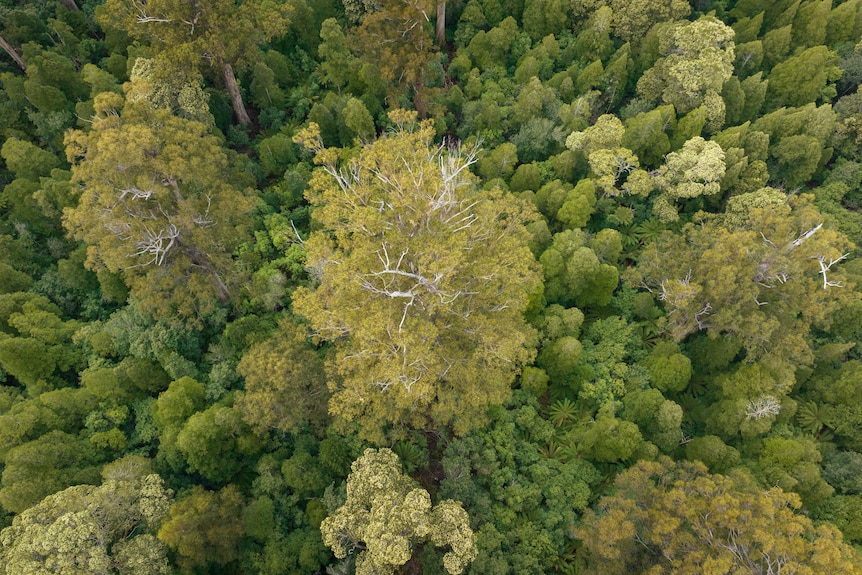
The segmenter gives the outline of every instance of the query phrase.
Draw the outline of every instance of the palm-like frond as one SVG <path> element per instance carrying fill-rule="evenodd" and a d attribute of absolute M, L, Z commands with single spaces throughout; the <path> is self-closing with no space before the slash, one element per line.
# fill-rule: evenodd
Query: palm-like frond
<path fill-rule="evenodd" d="M 549 414 L 551 422 L 558 428 L 574 421 L 577 416 L 578 412 L 577 406 L 572 401 L 567 398 L 554 402 L 549 409 Z"/>
<path fill-rule="evenodd" d="M 798 424 L 803 430 L 819 436 L 828 425 L 828 408 L 811 401 L 804 401 L 799 403 L 796 415 L 796 420 Z"/>
<path fill-rule="evenodd" d="M 640 243 L 644 245 L 658 239 L 658 238 L 666 228 L 665 224 L 658 220 L 654 219 L 649 219 L 636 226 L 633 233 Z"/>

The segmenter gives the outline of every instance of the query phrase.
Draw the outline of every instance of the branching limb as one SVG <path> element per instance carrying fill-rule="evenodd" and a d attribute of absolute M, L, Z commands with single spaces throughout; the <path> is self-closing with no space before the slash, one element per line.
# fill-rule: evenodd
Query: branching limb
<path fill-rule="evenodd" d="M 156 232 L 148 227 L 145 228 L 144 237 L 134 245 L 138 250 L 130 255 L 130 257 L 136 257 L 149 254 L 153 257 L 148 261 L 138 264 L 140 266 L 153 264 L 160 266 L 164 264 L 166 256 L 173 247 L 180 236 L 180 231 L 174 224 L 170 224 L 167 229 L 163 229 Z"/>
<path fill-rule="evenodd" d="M 209 227 L 214 224 L 214 221 L 210 218 L 209 213 L 211 207 L 211 203 L 212 199 L 210 195 L 206 194 L 207 202 L 207 206 L 204 213 L 205 214 L 193 216 L 192 220 L 196 224 L 202 227 Z"/>
<path fill-rule="evenodd" d="M 781 406 L 778 399 L 770 395 L 764 395 L 754 400 L 750 400 L 746 407 L 746 419 L 753 419 L 757 420 L 779 414 Z"/>
<path fill-rule="evenodd" d="M 823 227 L 822 223 L 815 227 L 806 231 L 800 235 L 797 239 L 790 243 L 789 248 L 792 249 L 797 247 L 803 243 L 812 236 Z"/>
<path fill-rule="evenodd" d="M 827 265 L 825 256 L 816 257 L 821 269 L 819 273 L 823 276 L 823 289 L 825 290 L 829 287 L 843 287 L 842 283 L 838 281 L 830 281 L 827 277 L 827 273 L 833 265 L 845 259 L 850 255 L 846 253 L 836 259 L 831 259 Z"/>

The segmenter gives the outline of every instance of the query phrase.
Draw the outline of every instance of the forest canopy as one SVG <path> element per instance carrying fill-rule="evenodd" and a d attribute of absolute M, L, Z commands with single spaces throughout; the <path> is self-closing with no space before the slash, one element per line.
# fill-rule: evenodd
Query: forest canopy
<path fill-rule="evenodd" d="M 820 575 L 862 572 L 862 259 L 862 94 L 862 0 L 197 0 L 0 0 L 0 573 L 304 575 L 383 573 L 446 575 L 785 573 Z"/>

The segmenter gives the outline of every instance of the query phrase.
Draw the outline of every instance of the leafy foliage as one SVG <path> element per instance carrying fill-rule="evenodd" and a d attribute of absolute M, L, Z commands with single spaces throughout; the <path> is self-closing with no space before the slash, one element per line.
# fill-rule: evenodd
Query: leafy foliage
<path fill-rule="evenodd" d="M 365 544 L 356 559 L 356 574 L 394 573 L 397 567 L 407 562 L 411 556 L 412 538 L 427 539 L 436 546 L 450 546 L 451 550 L 442 557 L 447 573 L 457 575 L 476 558 L 476 545 L 467 514 L 457 502 L 445 499 L 433 507 L 427 491 L 413 487 L 411 480 L 401 472 L 398 458 L 390 449 L 376 450 L 369 449 L 353 463 L 347 482 L 347 499 L 345 504 L 324 520 L 321 527 L 325 543 L 332 548 L 336 557 L 343 558 L 360 544 Z"/>
<path fill-rule="evenodd" d="M 241 573 L 256 575 L 371 572 L 507 574 L 566 573 L 854 573 L 862 562 L 847 544 L 862 544 L 862 403 L 860 261 L 862 162 L 862 0 L 739 1 L 627 0 L 195 0 L 4 0 L 0 8 L 0 573 Z"/>
<path fill-rule="evenodd" d="M 294 295 L 294 309 L 308 318 L 319 336 L 336 343 L 330 412 L 344 420 L 359 420 L 364 434 L 379 441 L 386 425 L 452 425 L 459 434 L 481 423 L 487 405 L 503 402 L 518 368 L 531 358 L 533 332 L 521 317 L 540 287 L 537 267 L 526 245 L 526 224 L 535 217 L 527 205 L 508 195 L 476 190 L 466 169 L 473 160 L 457 151 L 431 147 L 432 128 L 427 122 L 411 128 L 415 115 L 394 111 L 390 118 L 399 124 L 397 132 L 364 147 L 361 155 L 344 168 L 335 164 L 335 150 L 319 150 L 317 160 L 321 165 L 313 179 L 310 199 L 317 208 L 313 215 L 324 227 L 307 241 L 308 265 L 315 269 L 320 285 L 313 291 L 301 288 Z M 319 134 L 311 131 L 301 136 L 317 146 Z"/>
<path fill-rule="evenodd" d="M 777 488 L 767 491 L 755 487 L 742 475 L 710 475 L 700 463 L 675 463 L 665 457 L 656 462 L 640 462 L 617 477 L 617 494 L 602 499 L 598 506 L 600 514 L 587 511 L 583 528 L 576 530 L 592 560 L 592 570 L 598 573 L 657 569 L 669 573 L 687 573 L 708 566 L 727 572 L 736 569 L 807 569 L 814 573 L 825 573 L 836 569 L 848 573 L 858 572 L 851 548 L 842 542 L 840 532 L 828 525 L 816 526 L 806 517 L 796 512 L 800 504 L 798 498 Z"/>

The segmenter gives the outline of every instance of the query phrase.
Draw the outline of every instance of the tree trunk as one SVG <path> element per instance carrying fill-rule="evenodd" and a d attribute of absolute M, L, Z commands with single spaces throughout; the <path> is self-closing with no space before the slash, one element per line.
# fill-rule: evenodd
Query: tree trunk
<path fill-rule="evenodd" d="M 237 121 L 244 126 L 248 126 L 251 122 L 250 118 L 245 108 L 239 88 L 232 68 L 230 64 L 224 64 L 222 67 L 223 76 Z"/>
<path fill-rule="evenodd" d="M 211 272 L 211 276 L 213 280 L 214 285 L 216 289 L 218 299 L 224 304 L 230 303 L 230 294 L 228 288 L 219 274 L 213 269 Z"/>
<path fill-rule="evenodd" d="M 79 11 L 79 9 L 74 0 L 59 0 L 66 8 L 72 11 Z"/>
<path fill-rule="evenodd" d="M 23 59 L 13 47 L 0 35 L 0 46 L 18 65 L 22 70 L 26 70 L 26 65 Z"/>
<path fill-rule="evenodd" d="M 209 273 L 214 288 L 216 292 L 216 297 L 224 304 L 230 303 L 230 293 L 229 289 L 211 261 L 206 254 L 197 249 L 194 245 L 187 247 L 186 252 L 189 256 L 193 265 L 205 270 Z"/>
<path fill-rule="evenodd" d="M 446 1 L 438 2 L 437 8 L 436 31 L 438 42 L 441 47 L 445 46 L 445 35 L 446 13 Z"/>

